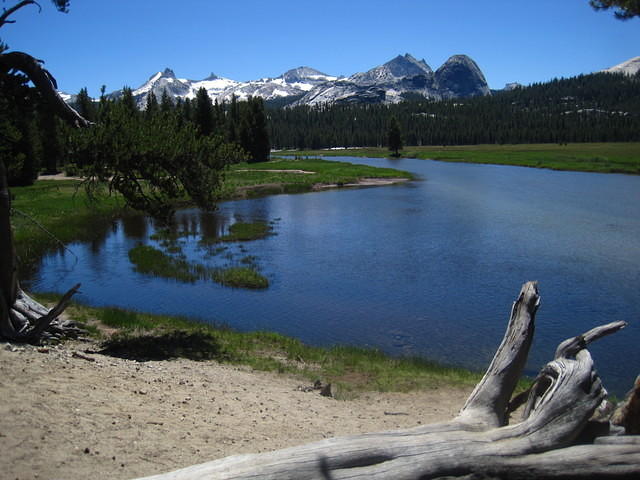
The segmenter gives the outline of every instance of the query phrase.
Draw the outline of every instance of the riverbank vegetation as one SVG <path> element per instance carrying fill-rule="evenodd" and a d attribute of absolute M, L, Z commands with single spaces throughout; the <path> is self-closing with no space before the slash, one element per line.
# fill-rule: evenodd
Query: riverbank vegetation
<path fill-rule="evenodd" d="M 342 186 L 356 183 L 363 178 L 375 178 L 386 179 L 399 178 L 410 179 L 414 178 L 411 173 L 389 168 L 372 167 L 364 165 L 358 165 L 342 161 L 338 162 L 332 162 L 316 158 L 304 158 L 295 152 L 289 152 L 293 158 L 274 158 L 271 162 L 232 165 L 227 172 L 221 195 L 222 198 L 251 197 L 282 193 L 298 193 L 309 192 L 317 189 L 321 186 Z"/>
<path fill-rule="evenodd" d="M 400 153 L 401 157 L 472 163 L 509 165 L 560 170 L 581 171 L 590 172 L 640 174 L 640 142 L 621 142 L 613 143 L 533 144 L 503 145 L 473 145 L 405 147 Z M 355 148 L 346 150 L 313 150 L 281 152 L 285 154 L 304 156 L 346 156 L 384 158 L 390 156 L 387 148 Z"/>
<path fill-rule="evenodd" d="M 213 326 L 180 317 L 149 314 L 113 308 L 96 308 L 75 303 L 69 307 L 68 314 L 90 330 L 92 336 L 100 341 L 104 353 L 140 360 L 156 360 L 182 357 L 194 360 L 209 360 L 249 366 L 253 369 L 297 375 L 310 386 L 318 379 L 324 385 L 331 383 L 338 398 L 347 399 L 366 391 L 411 391 L 447 385 L 469 387 L 474 385 L 481 377 L 480 373 L 435 363 L 417 357 L 395 358 L 375 349 L 346 346 L 337 346 L 326 348 L 308 346 L 296 339 L 271 332 L 241 332 L 222 326 Z M 54 300 L 55 296 L 43 295 L 39 299 Z"/>

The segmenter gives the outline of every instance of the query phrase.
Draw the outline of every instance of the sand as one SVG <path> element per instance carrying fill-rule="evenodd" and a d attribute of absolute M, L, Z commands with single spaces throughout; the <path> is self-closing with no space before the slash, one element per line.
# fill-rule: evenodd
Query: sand
<path fill-rule="evenodd" d="M 354 400 L 338 400 L 320 395 L 317 390 L 304 392 L 305 382 L 292 376 L 253 371 L 249 368 L 181 359 L 141 362 L 84 352 L 97 350 L 97 345 L 85 342 L 68 342 L 60 346 L 38 347 L 0 343 L 0 477 L 7 480 L 58 479 L 127 479 L 159 473 L 234 454 L 262 452 L 336 436 L 408 427 L 452 419 L 461 407 L 469 391 L 445 388 L 413 393 L 366 393 Z"/>

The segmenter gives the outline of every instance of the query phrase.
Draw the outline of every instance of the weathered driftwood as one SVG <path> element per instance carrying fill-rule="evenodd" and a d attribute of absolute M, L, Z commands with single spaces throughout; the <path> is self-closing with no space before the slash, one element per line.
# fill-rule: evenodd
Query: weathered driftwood
<path fill-rule="evenodd" d="M 594 370 L 592 358 L 585 347 L 589 342 L 623 327 L 625 322 L 616 322 L 596 329 L 562 343 L 554 360 L 545 366 L 531 391 L 522 421 L 508 426 L 509 400 L 524 366 L 533 335 L 535 313 L 540 302 L 536 282 L 530 282 L 524 285 L 513 307 L 506 334 L 484 377 L 472 393 L 458 416 L 450 422 L 423 426 L 411 429 L 341 437 L 268 453 L 233 456 L 146 478 L 146 480 L 249 479 L 424 479 L 445 477 L 490 478 L 583 478 L 587 477 L 636 478 L 640 475 L 640 436 L 608 437 L 587 445 L 573 445 L 605 398 L 606 392 Z"/>

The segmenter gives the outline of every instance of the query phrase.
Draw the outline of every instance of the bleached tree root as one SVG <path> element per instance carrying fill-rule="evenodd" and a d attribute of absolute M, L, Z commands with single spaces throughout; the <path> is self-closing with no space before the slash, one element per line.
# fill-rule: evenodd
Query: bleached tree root
<path fill-rule="evenodd" d="M 30 343 L 39 343 L 44 339 L 48 339 L 60 337 L 74 337 L 84 332 L 71 321 L 63 319 L 60 316 L 69 304 L 74 294 L 78 292 L 80 284 L 77 284 L 64 295 L 52 309 L 48 309 L 28 296 L 23 290 L 18 290 L 15 301 L 11 307 L 7 309 L 5 303 L 1 302 L 4 310 L 8 309 L 8 314 L 0 316 L 0 329 L 1 337 L 7 340 Z"/>
<path fill-rule="evenodd" d="M 509 400 L 524 366 L 533 335 L 535 314 L 539 303 L 537 283 L 528 281 L 514 304 L 504 339 L 484 377 L 472 393 L 458 416 L 449 422 L 402 430 L 341 437 L 267 453 L 233 456 L 150 477 L 144 480 L 265 479 L 375 479 L 486 478 L 637 478 L 640 474 L 640 437 L 630 436 L 597 438 L 595 442 L 583 445 L 574 445 L 594 413 L 606 398 L 607 393 L 595 371 L 592 359 L 586 347 L 590 342 L 623 328 L 625 322 L 616 322 L 590 331 L 560 344 L 555 359 L 543 368 L 532 389 L 521 422 L 508 425 Z"/>

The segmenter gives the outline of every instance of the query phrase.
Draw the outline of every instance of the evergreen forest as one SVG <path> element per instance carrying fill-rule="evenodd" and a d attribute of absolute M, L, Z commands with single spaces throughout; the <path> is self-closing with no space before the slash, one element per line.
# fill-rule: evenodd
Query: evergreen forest
<path fill-rule="evenodd" d="M 509 91 L 495 91 L 492 96 L 436 101 L 430 101 L 423 98 L 409 98 L 404 102 L 392 105 L 370 104 L 341 104 L 279 108 L 268 108 L 268 120 L 272 147 L 280 149 L 311 149 L 341 147 L 375 147 L 388 146 L 389 133 L 397 118 L 405 146 L 540 143 L 602 142 L 640 141 L 640 73 L 634 76 L 606 73 L 597 73 L 519 87 Z"/>
<path fill-rule="evenodd" d="M 70 126 L 51 111 L 36 89 L 29 85 L 26 76 L 5 73 L 0 75 L 0 158 L 7 165 L 9 185 L 31 185 L 40 173 L 56 173 L 63 171 L 69 175 L 86 174 L 100 179 L 113 178 L 115 172 L 131 171 L 148 181 L 155 176 L 160 184 L 163 178 L 174 178 L 178 168 L 195 165 L 186 158 L 215 158 L 216 163 L 201 171 L 181 171 L 183 177 L 219 184 L 225 165 L 242 161 L 259 162 L 269 160 L 270 147 L 264 102 L 258 97 L 250 97 L 247 101 L 213 102 L 202 88 L 193 99 L 175 101 L 165 94 L 159 99 L 151 92 L 147 99 L 146 106 L 142 111 L 138 108 L 131 89 L 127 88 L 116 99 L 104 94 L 104 87 L 98 102 L 89 97 L 86 89 L 81 90 L 72 106 L 85 118 L 96 125 L 88 129 L 77 129 Z M 139 188 L 132 175 L 114 188 L 132 191 Z M 162 203 L 162 198 L 149 198 L 147 204 L 132 205 L 145 210 L 155 203 Z M 170 185 L 158 185 L 157 193 L 170 189 Z M 176 172 L 168 172 L 166 166 L 175 163 Z M 163 171 L 159 171 L 159 158 L 165 159 Z"/>

